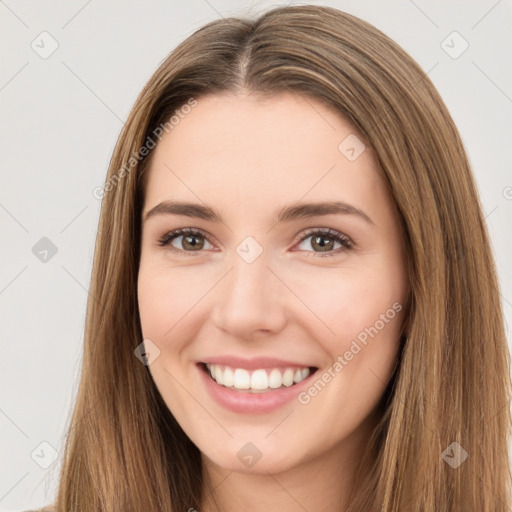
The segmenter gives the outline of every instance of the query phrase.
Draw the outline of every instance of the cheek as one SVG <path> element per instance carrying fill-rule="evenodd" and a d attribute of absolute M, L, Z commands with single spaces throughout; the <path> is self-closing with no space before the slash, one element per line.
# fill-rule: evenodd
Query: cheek
<path fill-rule="evenodd" d="M 175 270 L 171 268 L 157 265 L 141 264 L 138 280 L 138 304 L 142 330 L 145 337 L 154 337 L 161 340 L 169 337 L 169 333 L 194 306 L 205 292 L 209 288 L 205 285 L 202 287 L 193 273 L 182 270 Z"/>
<path fill-rule="evenodd" d="M 154 360 L 149 367 L 152 378 L 168 407 L 174 413 L 187 410 L 187 395 L 182 393 L 180 384 L 186 377 L 186 372 L 191 370 L 183 365 L 183 359 L 186 359 L 187 349 L 195 328 L 194 308 L 202 295 L 196 280 L 194 284 L 189 278 L 193 275 L 183 270 L 175 271 L 167 266 L 147 262 L 141 262 L 138 279 L 138 303 L 141 326 L 144 339 L 149 339 L 159 347 L 159 357 Z"/>
<path fill-rule="evenodd" d="M 311 417 L 318 418 L 318 429 L 328 414 L 324 411 L 344 411 L 331 416 L 330 423 L 334 432 L 348 432 L 362 422 L 378 402 L 388 383 L 397 360 L 404 309 L 404 289 L 399 281 L 395 281 L 389 274 L 355 272 L 317 280 L 315 285 L 302 292 L 312 301 L 307 304 L 320 318 L 322 323 L 312 315 L 307 316 L 312 319 L 308 324 L 310 332 L 318 344 L 329 354 L 330 362 L 318 374 L 312 384 L 299 399 L 300 404 L 307 404 Z"/>
<path fill-rule="evenodd" d="M 314 279 L 305 279 L 300 288 L 300 296 L 307 298 L 306 303 L 312 314 L 307 316 L 317 327 L 319 323 L 324 325 L 321 332 L 325 333 L 324 339 L 329 339 L 329 333 L 333 339 L 346 341 L 355 337 L 366 329 L 376 324 L 379 330 L 383 330 L 382 319 L 384 320 L 387 332 L 391 330 L 398 332 L 400 325 L 400 311 L 404 307 L 397 306 L 393 307 L 394 302 L 402 305 L 404 298 L 404 292 L 399 280 L 393 280 L 389 274 L 360 272 L 354 269 L 349 272 L 345 271 L 336 274 L 335 270 L 328 274 L 317 274 Z"/>
<path fill-rule="evenodd" d="M 401 328 L 403 321 L 406 288 L 403 274 L 388 271 L 384 273 L 378 263 L 372 266 L 368 264 L 357 268 L 346 268 L 341 272 L 317 273 L 315 280 L 306 279 L 301 290 L 302 296 L 308 298 L 307 305 L 315 315 L 307 314 L 307 328 L 316 341 L 330 357 L 330 372 L 336 376 L 332 385 L 344 397 L 342 401 L 348 406 L 364 409 L 373 406 L 384 389 L 395 365 L 400 343 Z M 346 396 L 343 391 L 349 388 L 358 390 L 357 397 L 353 403 L 351 396 Z"/>

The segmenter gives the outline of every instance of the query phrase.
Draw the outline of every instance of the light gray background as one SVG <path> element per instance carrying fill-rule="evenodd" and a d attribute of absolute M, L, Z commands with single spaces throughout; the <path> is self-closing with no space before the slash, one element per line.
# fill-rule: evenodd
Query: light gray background
<path fill-rule="evenodd" d="M 1 130 L 1 164 L 0 213 L 1 229 L 0 304 L 2 315 L 2 339 L 0 417 L 0 510 L 20 510 L 43 505 L 54 500 L 60 457 L 45 470 L 32 459 L 49 462 L 52 452 L 46 441 L 62 456 L 64 435 L 79 374 L 86 303 L 100 202 L 91 195 L 94 188 L 102 185 L 116 139 L 138 93 L 158 65 L 177 44 L 205 23 L 223 16 L 252 14 L 286 2 L 205 0 L 144 2 L 83 0 L 37 2 L 0 0 L 1 66 L 0 74 Z M 512 130 L 512 75 L 510 66 L 512 2 L 487 0 L 467 2 L 414 0 L 380 1 L 343 1 L 299 2 L 333 6 L 367 20 L 394 39 L 417 60 L 436 85 L 459 128 L 476 175 L 498 265 L 503 307 L 510 327 L 512 310 L 511 256 L 512 176 L 510 171 Z M 42 237 L 48 237 L 58 249 L 56 254 L 43 263 L 31 250 Z M 45 60 L 30 46 L 49 51 L 52 37 L 58 42 L 58 49 Z M 470 47 L 456 59 L 465 42 L 451 32 L 457 31 Z M 45 30 L 52 36 L 39 36 Z"/>

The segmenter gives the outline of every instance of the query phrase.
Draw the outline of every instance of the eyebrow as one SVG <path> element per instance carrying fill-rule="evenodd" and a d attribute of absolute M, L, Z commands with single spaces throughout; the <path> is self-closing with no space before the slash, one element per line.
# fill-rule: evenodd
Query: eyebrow
<path fill-rule="evenodd" d="M 342 201 L 330 201 L 328 202 L 300 203 L 284 207 L 274 213 L 273 220 L 273 225 L 286 222 L 320 216 L 336 214 L 341 214 L 358 216 L 371 225 L 376 226 L 368 215 L 358 208 Z M 221 223 L 224 223 L 223 219 L 219 212 L 205 205 L 193 203 L 174 201 L 163 201 L 148 211 L 144 216 L 144 222 L 157 215 L 170 214 L 180 215 L 195 218 Z"/>

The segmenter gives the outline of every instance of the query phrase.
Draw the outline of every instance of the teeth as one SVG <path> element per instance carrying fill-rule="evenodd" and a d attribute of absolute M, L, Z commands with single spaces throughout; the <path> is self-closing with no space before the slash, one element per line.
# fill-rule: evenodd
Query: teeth
<path fill-rule="evenodd" d="M 269 377 L 269 387 L 273 389 L 275 389 L 281 387 L 282 383 L 282 379 L 281 372 L 276 368 L 275 368 L 271 370 Z"/>
<path fill-rule="evenodd" d="M 266 369 L 258 369 L 251 372 L 245 369 L 237 368 L 232 368 L 228 366 L 213 364 L 205 364 L 211 376 L 217 383 L 229 388 L 257 392 L 284 387 L 289 387 L 300 382 L 309 376 L 310 372 L 310 368 L 286 368 L 283 372 L 280 368 Z"/>
<path fill-rule="evenodd" d="M 263 390 L 268 389 L 268 377 L 266 372 L 264 369 L 260 369 L 253 372 L 251 377 L 250 384 L 251 389 L 259 390 Z"/>
<path fill-rule="evenodd" d="M 214 370 L 214 377 L 215 379 L 218 383 L 223 385 L 224 383 L 223 373 L 220 367 L 218 366 L 216 366 Z"/>
<path fill-rule="evenodd" d="M 285 371 L 282 378 L 284 386 L 289 387 L 293 385 L 294 373 L 293 369 L 288 368 Z"/>
<path fill-rule="evenodd" d="M 226 367 L 223 374 L 223 385 L 227 387 L 232 387 L 234 384 L 234 374 L 231 368 L 227 367 Z"/>
<path fill-rule="evenodd" d="M 244 369 L 236 369 L 234 373 L 234 381 L 233 386 L 239 389 L 249 389 L 251 385 L 251 381 L 249 372 Z M 217 366 L 218 370 L 216 370 L 216 376 L 218 371 L 220 371 L 220 368 L 221 367 Z M 220 384 L 223 382 L 216 381 Z"/>

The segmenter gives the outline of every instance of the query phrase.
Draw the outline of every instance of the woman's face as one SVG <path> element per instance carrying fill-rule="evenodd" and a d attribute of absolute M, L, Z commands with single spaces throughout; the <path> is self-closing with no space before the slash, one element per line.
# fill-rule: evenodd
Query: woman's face
<path fill-rule="evenodd" d="M 276 473 L 316 460 L 328 460 L 361 448 L 376 419 L 375 408 L 392 374 L 398 352 L 408 286 L 403 246 L 397 217 L 374 155 L 347 120 L 316 100 L 285 93 L 264 101 L 252 95 L 204 95 L 158 144 L 150 167 L 143 211 L 142 247 L 138 283 L 140 317 L 152 378 L 173 415 L 210 464 L 238 472 Z M 208 363 L 221 385 L 212 379 L 204 363 Z M 168 234 L 182 228 L 186 233 Z"/>

